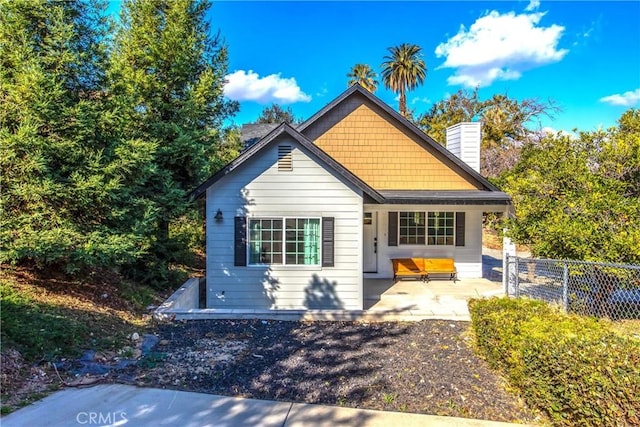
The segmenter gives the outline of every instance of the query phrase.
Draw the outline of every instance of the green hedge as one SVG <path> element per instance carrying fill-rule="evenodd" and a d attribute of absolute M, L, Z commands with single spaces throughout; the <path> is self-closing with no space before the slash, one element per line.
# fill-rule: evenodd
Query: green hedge
<path fill-rule="evenodd" d="M 593 426 L 640 425 L 640 341 L 620 336 L 611 331 L 606 322 L 590 318 L 567 315 L 543 302 L 524 299 L 493 298 L 489 299 L 473 299 L 468 303 L 479 349 L 491 366 L 504 372 L 513 386 L 518 388 L 529 405 L 538 408 L 548 413 L 554 425 Z"/>

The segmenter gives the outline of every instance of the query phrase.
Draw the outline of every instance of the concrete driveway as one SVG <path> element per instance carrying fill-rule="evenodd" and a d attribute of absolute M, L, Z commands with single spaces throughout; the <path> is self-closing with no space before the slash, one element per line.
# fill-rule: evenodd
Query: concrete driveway
<path fill-rule="evenodd" d="M 328 406 L 236 398 L 197 393 L 161 389 L 139 388 L 133 386 L 112 384 L 83 389 L 68 389 L 57 392 L 44 399 L 0 419 L 0 424 L 5 427 L 129 426 L 222 427 L 286 427 L 333 426 L 384 427 L 392 426 L 421 427 L 502 427 L 514 424 L 479 420 L 393 412 L 388 412 Z"/>

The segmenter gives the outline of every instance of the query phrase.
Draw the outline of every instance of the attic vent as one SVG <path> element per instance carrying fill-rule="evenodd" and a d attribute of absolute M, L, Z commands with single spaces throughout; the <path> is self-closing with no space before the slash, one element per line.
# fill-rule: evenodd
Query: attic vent
<path fill-rule="evenodd" d="M 293 167 L 292 160 L 292 147 L 289 145 L 278 145 L 278 171 L 292 171 Z"/>

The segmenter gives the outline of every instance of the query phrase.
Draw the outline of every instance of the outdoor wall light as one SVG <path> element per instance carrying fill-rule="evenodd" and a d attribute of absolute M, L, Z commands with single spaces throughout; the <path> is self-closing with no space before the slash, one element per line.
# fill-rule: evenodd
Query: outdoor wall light
<path fill-rule="evenodd" d="M 221 222 L 223 219 L 223 214 L 221 210 L 219 208 L 216 213 L 214 219 L 215 217 L 216 222 Z"/>

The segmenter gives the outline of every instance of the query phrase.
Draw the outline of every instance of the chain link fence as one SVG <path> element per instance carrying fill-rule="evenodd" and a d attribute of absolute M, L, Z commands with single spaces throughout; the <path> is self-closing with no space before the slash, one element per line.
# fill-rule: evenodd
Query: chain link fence
<path fill-rule="evenodd" d="M 564 260 L 521 258 L 509 255 L 505 261 L 506 291 L 507 295 L 518 297 L 524 296 L 560 305 L 567 312 L 590 316 L 610 318 L 614 320 L 623 319 L 640 319 L 640 265 L 600 263 Z"/>

